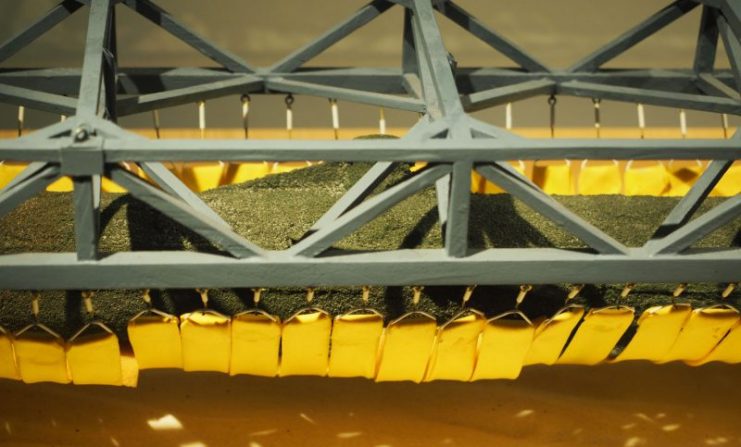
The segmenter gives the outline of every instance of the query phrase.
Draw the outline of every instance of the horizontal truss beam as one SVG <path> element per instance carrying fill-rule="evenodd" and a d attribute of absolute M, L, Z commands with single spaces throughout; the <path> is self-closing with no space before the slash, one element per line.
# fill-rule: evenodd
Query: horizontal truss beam
<path fill-rule="evenodd" d="M 681 255 L 664 255 L 648 256 L 635 252 L 628 255 L 597 255 L 574 250 L 534 248 L 530 249 L 492 249 L 476 252 L 465 258 L 452 258 L 442 249 L 423 249 L 362 253 L 334 253 L 318 258 L 286 258 L 279 253 L 270 252 L 258 262 L 195 252 L 135 252 L 110 254 L 97 261 L 77 262 L 74 253 L 13 254 L 0 256 L 0 288 L 26 290 L 71 289 L 207 288 L 371 285 L 376 286 L 429 285 L 520 284 L 658 282 L 708 282 L 737 281 L 741 265 L 741 250 L 694 250 Z"/>

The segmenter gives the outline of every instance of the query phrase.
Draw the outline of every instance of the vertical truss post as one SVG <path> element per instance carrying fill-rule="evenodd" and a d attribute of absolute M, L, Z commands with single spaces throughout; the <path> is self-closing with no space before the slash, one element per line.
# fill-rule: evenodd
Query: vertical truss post
<path fill-rule="evenodd" d="M 453 164 L 452 173 L 450 182 L 449 207 L 447 222 L 445 230 L 445 246 L 447 254 L 452 257 L 466 257 L 468 250 L 468 238 L 469 226 L 471 175 L 473 167 L 473 163 L 469 161 L 461 161 Z"/>
<path fill-rule="evenodd" d="M 75 223 L 75 236 L 77 255 L 78 260 L 95 260 L 98 256 L 99 224 L 100 212 L 100 176 L 86 176 L 78 177 L 73 177 L 74 191 Z"/>
<path fill-rule="evenodd" d="M 109 33 L 113 5 L 111 0 L 91 0 L 85 48 L 85 54 L 83 64 L 77 109 L 77 115 L 82 118 L 95 117 L 99 111 L 99 104 L 103 87 L 104 67 L 104 55 L 106 51 L 107 37 Z"/>
<path fill-rule="evenodd" d="M 712 72 L 715 62 L 719 33 L 717 21 L 717 9 L 707 6 L 703 6 L 700 28 L 699 29 L 693 68 L 696 73 L 701 73 Z"/>

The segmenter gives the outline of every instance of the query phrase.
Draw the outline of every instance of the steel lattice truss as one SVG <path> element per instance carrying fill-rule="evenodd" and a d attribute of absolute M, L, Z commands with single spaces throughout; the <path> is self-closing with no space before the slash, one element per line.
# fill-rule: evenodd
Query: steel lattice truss
<path fill-rule="evenodd" d="M 566 70 L 552 70 L 449 0 L 374 0 L 323 35 L 272 66 L 258 69 L 200 36 L 149 0 L 64 0 L 35 23 L 0 46 L 0 61 L 6 59 L 87 4 L 89 19 L 83 69 L 0 69 L 0 101 L 71 116 L 68 120 L 19 138 L 0 141 L 0 160 L 30 162 L 29 167 L 0 193 L 0 217 L 43 190 L 62 175 L 74 178 L 76 253 L 29 253 L 0 255 L 0 287 L 14 289 L 80 289 L 356 285 L 585 283 L 739 281 L 741 273 L 741 248 L 692 249 L 692 244 L 741 215 L 741 196 L 733 196 L 703 215 L 690 219 L 720 178 L 741 153 L 741 133 L 727 140 L 696 140 L 526 139 L 471 117 L 468 112 L 538 95 L 568 95 L 617 100 L 741 115 L 741 2 L 734 0 L 677 0 Z M 285 251 L 267 251 L 244 239 L 162 165 L 162 161 L 244 161 L 275 160 L 371 161 L 376 163 L 299 241 Z M 132 134 L 117 126 L 116 117 L 229 95 L 250 93 L 305 94 L 424 113 L 424 118 L 400 140 L 310 141 L 282 140 L 151 140 Z M 566 159 L 711 159 L 710 166 L 643 247 L 626 247 L 558 203 L 507 164 L 506 160 Z M 589 250 L 542 248 L 472 250 L 467 244 L 471 173 L 473 169 L 589 245 Z M 103 254 L 98 251 L 101 177 L 109 177 L 139 199 L 220 247 L 225 255 L 185 252 L 130 252 Z M 436 186 L 440 223 L 444 229 L 444 248 L 362 252 L 340 251 L 331 246 L 402 200 L 429 186 Z M 117 65 L 115 7 L 130 8 L 218 63 L 222 68 L 126 69 Z M 403 54 L 401 68 L 301 68 L 304 63 L 393 7 L 404 9 Z M 606 70 L 601 66 L 698 6 L 703 9 L 693 68 L 671 70 Z M 436 11 L 513 60 L 519 68 L 458 68 L 452 63 L 438 27 Z M 370 193 L 400 162 L 428 161 L 427 168 L 371 198 Z M 716 48 L 722 38 L 732 69 L 714 69 Z M 122 162 L 137 162 L 157 186 L 144 181 L 118 165 Z"/>

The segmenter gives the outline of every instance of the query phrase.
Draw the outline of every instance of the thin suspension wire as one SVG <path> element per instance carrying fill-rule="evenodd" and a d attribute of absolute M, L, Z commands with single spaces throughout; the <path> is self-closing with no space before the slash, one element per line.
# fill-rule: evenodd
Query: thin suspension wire
<path fill-rule="evenodd" d="M 681 136 L 683 139 L 687 138 L 687 122 L 686 113 L 684 109 L 680 109 L 679 115 L 680 121 L 680 128 Z"/>
<path fill-rule="evenodd" d="M 601 98 L 593 98 L 594 112 L 594 125 L 596 134 L 596 138 L 601 138 L 601 119 L 600 108 Z"/>
<path fill-rule="evenodd" d="M 152 112 L 153 125 L 155 133 L 156 139 L 160 139 L 161 137 L 161 132 L 159 111 L 157 109 L 153 109 Z"/>
<path fill-rule="evenodd" d="M 729 124 L 728 115 L 722 112 L 721 117 L 721 124 L 723 132 L 723 138 L 728 140 L 729 136 Z"/>
<path fill-rule="evenodd" d="M 292 106 L 295 101 L 293 95 L 289 93 L 285 98 L 286 112 L 286 127 L 288 135 L 288 139 L 292 139 L 293 135 L 293 113 Z"/>
<path fill-rule="evenodd" d="M 551 95 L 548 99 L 549 111 L 550 137 L 555 139 L 555 134 L 556 112 L 556 106 L 557 100 L 555 96 Z"/>
<path fill-rule="evenodd" d="M 645 115 L 644 107 L 642 103 L 638 103 L 637 106 L 638 125 L 640 133 L 640 137 L 641 139 L 645 139 L 645 130 L 646 126 Z"/>
<path fill-rule="evenodd" d="M 205 139 L 206 123 L 206 118 L 205 101 L 198 101 L 198 115 L 200 135 L 200 139 Z"/>
<path fill-rule="evenodd" d="M 23 106 L 19 106 L 18 109 L 17 123 L 18 125 L 18 137 L 21 137 L 23 135 L 25 119 L 25 107 Z"/>
<path fill-rule="evenodd" d="M 512 103 L 510 102 L 506 104 L 505 111 L 505 126 L 506 130 L 512 130 L 513 126 L 513 116 Z"/>
<path fill-rule="evenodd" d="M 332 120 L 332 124 L 334 139 L 337 140 L 339 139 L 339 114 L 337 100 L 335 99 L 329 99 Z"/>
<path fill-rule="evenodd" d="M 244 132 L 244 138 L 247 139 L 249 138 L 249 117 L 250 105 L 251 99 L 249 95 L 246 94 L 241 96 L 241 111 L 242 121 Z"/>
<path fill-rule="evenodd" d="M 386 135 L 386 121 L 384 108 L 381 107 L 379 110 L 379 134 L 382 135 Z"/>

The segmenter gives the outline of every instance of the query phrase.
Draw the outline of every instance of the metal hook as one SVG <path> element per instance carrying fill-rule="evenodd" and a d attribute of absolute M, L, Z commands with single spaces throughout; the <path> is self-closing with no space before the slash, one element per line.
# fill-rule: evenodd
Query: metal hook
<path fill-rule="evenodd" d="M 466 306 L 466 305 L 472 296 L 473 293 L 477 285 L 467 286 L 466 288 L 462 298 L 462 306 Z"/>
<path fill-rule="evenodd" d="M 157 109 L 153 109 L 152 111 L 153 125 L 155 132 L 156 139 L 160 139 L 161 138 L 160 127 L 160 119 L 159 112 Z"/>
<path fill-rule="evenodd" d="M 244 138 L 248 140 L 249 134 L 249 112 L 251 97 L 247 94 L 241 95 L 241 110 L 242 118 L 244 133 Z"/>
<path fill-rule="evenodd" d="M 148 308 L 151 309 L 153 306 L 150 293 L 150 289 L 144 289 L 142 292 L 142 298 L 145 303 L 146 303 Z"/>
<path fill-rule="evenodd" d="M 208 308 L 208 304 L 209 300 L 208 293 L 209 290 L 204 288 L 197 288 L 196 291 L 200 296 L 203 306 L 204 309 Z"/>
<path fill-rule="evenodd" d="M 723 298 L 728 298 L 735 289 L 738 283 L 729 283 L 726 288 L 722 291 L 721 296 Z"/>
<path fill-rule="evenodd" d="M 362 289 L 362 300 L 364 305 L 367 306 L 369 303 L 370 291 L 370 287 L 368 286 L 363 286 Z"/>
<path fill-rule="evenodd" d="M 680 116 L 680 128 L 681 136 L 683 139 L 687 138 L 687 124 L 686 113 L 684 109 L 680 109 L 679 118 Z"/>
<path fill-rule="evenodd" d="M 513 126 L 513 122 L 512 103 L 508 102 L 505 107 L 505 126 L 506 130 L 511 130 Z"/>
<path fill-rule="evenodd" d="M 384 107 L 383 109 L 382 106 L 379 110 L 379 134 L 382 135 L 386 135 L 386 123 Z"/>
<path fill-rule="evenodd" d="M 23 106 L 19 106 L 18 109 L 18 137 L 21 137 L 23 133 L 24 129 L 25 115 L 25 107 Z"/>
<path fill-rule="evenodd" d="M 38 322 L 39 324 L 40 304 L 40 293 L 37 291 L 32 291 L 32 313 L 37 324 Z"/>
<path fill-rule="evenodd" d="M 601 138 L 601 123 L 600 108 L 601 98 L 592 98 L 593 103 L 594 107 L 594 123 L 597 139 Z"/>
<path fill-rule="evenodd" d="M 557 99 L 553 94 L 548 97 L 548 104 L 550 108 L 550 134 L 551 138 L 555 138 L 555 131 L 556 111 L 556 107 Z"/>
<path fill-rule="evenodd" d="M 206 120 L 205 101 L 198 101 L 198 116 L 199 122 L 200 138 L 205 140 Z"/>
<path fill-rule="evenodd" d="M 578 295 L 582 290 L 585 286 L 585 284 L 574 284 L 570 286 L 569 291 L 567 295 L 566 302 L 577 297 Z"/>
<path fill-rule="evenodd" d="M 92 301 L 94 294 L 92 291 L 83 291 L 81 294 L 85 307 L 87 313 L 92 317 L 93 317 L 95 313 Z"/>
<path fill-rule="evenodd" d="M 331 112 L 333 132 L 335 141 L 339 139 L 339 114 L 337 100 L 329 98 Z"/>
<path fill-rule="evenodd" d="M 315 295 L 315 288 L 313 287 L 309 287 L 308 289 L 307 287 L 307 292 L 306 299 L 308 304 L 311 305 L 312 301 L 313 302 Z"/>
<path fill-rule="evenodd" d="M 638 125 L 640 133 L 640 137 L 641 139 L 645 139 L 645 127 L 646 129 L 645 114 L 644 107 L 642 103 L 637 103 L 637 107 Z"/>
<path fill-rule="evenodd" d="M 721 122 L 723 133 L 723 138 L 728 140 L 729 136 L 729 131 L 728 133 L 729 125 L 728 116 L 726 113 L 722 113 L 721 116 Z"/>
<path fill-rule="evenodd" d="M 635 286 L 635 283 L 627 283 L 622 290 L 620 294 L 620 298 L 625 299 L 630 294 L 632 290 Z"/>
<path fill-rule="evenodd" d="M 261 300 L 262 294 L 265 289 L 263 288 L 254 288 L 252 289 L 253 295 L 253 303 L 256 308 L 259 304 Z"/>
<path fill-rule="evenodd" d="M 518 309 L 520 305 L 524 300 L 526 296 L 532 289 L 532 285 L 520 285 L 519 290 L 519 292 L 516 298 L 516 302 L 515 309 Z"/>
<path fill-rule="evenodd" d="M 421 298 L 421 294 L 424 288 L 423 286 L 415 286 L 412 288 L 413 292 L 413 297 L 412 302 L 415 307 L 419 304 Z"/>
<path fill-rule="evenodd" d="M 284 101 L 286 106 L 286 127 L 288 134 L 288 139 L 292 139 L 293 129 L 293 115 L 292 106 L 295 100 L 292 94 L 289 93 L 286 97 Z"/>

